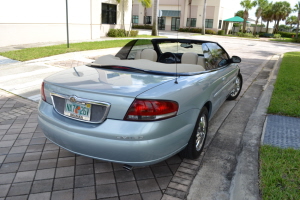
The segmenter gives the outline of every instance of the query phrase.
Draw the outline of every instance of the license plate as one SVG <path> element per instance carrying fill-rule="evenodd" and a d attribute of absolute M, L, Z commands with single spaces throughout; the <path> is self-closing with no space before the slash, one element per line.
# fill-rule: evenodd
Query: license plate
<path fill-rule="evenodd" d="M 91 109 L 91 104 L 84 103 L 72 102 L 68 100 L 67 99 L 65 103 L 64 114 L 73 118 L 79 119 L 82 120 L 90 121 Z"/>

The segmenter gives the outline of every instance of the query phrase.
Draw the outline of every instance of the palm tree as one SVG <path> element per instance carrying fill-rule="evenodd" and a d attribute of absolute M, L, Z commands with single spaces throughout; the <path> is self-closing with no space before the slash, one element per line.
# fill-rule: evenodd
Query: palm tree
<path fill-rule="evenodd" d="M 286 18 L 286 25 L 290 25 L 290 28 L 288 29 L 292 30 L 292 27 L 293 25 L 298 23 L 298 17 L 296 16 L 290 16 Z"/>
<path fill-rule="evenodd" d="M 204 0 L 203 14 L 202 21 L 202 35 L 205 35 L 205 25 L 206 11 L 206 0 Z"/>
<path fill-rule="evenodd" d="M 266 31 L 266 33 L 268 33 L 269 23 L 273 21 L 273 16 L 274 16 L 272 8 L 273 7 L 273 3 L 271 2 L 269 3 L 268 4 L 262 12 L 261 15 L 263 21 L 266 22 L 267 22 Z"/>
<path fill-rule="evenodd" d="M 275 27 L 273 33 L 277 33 L 279 28 L 279 23 L 281 20 L 285 20 L 289 15 L 292 11 L 291 6 L 290 8 L 290 3 L 286 2 L 288 1 L 283 1 L 281 2 L 275 2 L 272 7 L 272 9 L 274 13 Z"/>
<path fill-rule="evenodd" d="M 159 0 L 154 0 L 153 7 L 154 11 L 153 13 L 153 17 L 152 32 L 152 36 L 157 36 L 158 34 L 158 30 L 157 32 L 158 28 L 158 22 L 157 24 L 158 13 L 157 13 L 159 5 Z"/>
<path fill-rule="evenodd" d="M 266 7 L 268 4 L 268 0 L 257 0 L 257 3 L 258 7 L 255 14 L 257 19 L 256 19 L 255 23 L 255 27 L 254 28 L 253 33 L 256 34 L 256 30 L 258 21 L 261 16 L 261 15 L 263 11 Z"/>
<path fill-rule="evenodd" d="M 242 18 L 244 17 L 244 11 L 242 10 L 240 10 L 236 12 L 234 16 L 238 16 Z"/>
<path fill-rule="evenodd" d="M 296 32 L 296 38 L 298 38 L 299 25 L 300 17 L 300 1 L 298 1 L 298 2 L 295 6 L 293 11 L 299 12 L 298 13 L 297 25 Z"/>
<path fill-rule="evenodd" d="M 138 0 L 140 3 L 141 1 L 141 3 L 144 8 L 144 25 L 145 23 L 145 19 L 147 15 L 147 8 L 150 8 L 152 5 L 152 1 L 150 0 Z"/>
<path fill-rule="evenodd" d="M 250 10 L 257 5 L 257 1 L 253 0 L 255 1 L 249 0 L 244 0 L 240 2 L 240 5 L 245 9 L 243 19 L 244 17 L 243 28 L 243 32 L 245 32 L 246 25 L 246 21 L 247 21 L 249 15 L 248 11 Z"/>

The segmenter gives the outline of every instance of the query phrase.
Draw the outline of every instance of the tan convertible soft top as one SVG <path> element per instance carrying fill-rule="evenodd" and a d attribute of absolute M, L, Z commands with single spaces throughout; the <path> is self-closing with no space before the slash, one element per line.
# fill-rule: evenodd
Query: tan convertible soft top
<path fill-rule="evenodd" d="M 174 64 L 168 64 L 150 61 L 150 60 L 143 59 L 133 60 L 120 60 L 119 58 L 112 55 L 104 55 L 106 56 L 99 57 L 93 64 L 107 65 L 111 65 L 124 66 L 140 69 L 147 70 L 159 71 L 166 72 L 176 72 L 176 64 L 177 66 L 177 72 L 179 73 L 183 73 L 196 72 L 205 71 L 204 67 L 200 65 L 190 64 L 180 64 L 182 63 Z"/>

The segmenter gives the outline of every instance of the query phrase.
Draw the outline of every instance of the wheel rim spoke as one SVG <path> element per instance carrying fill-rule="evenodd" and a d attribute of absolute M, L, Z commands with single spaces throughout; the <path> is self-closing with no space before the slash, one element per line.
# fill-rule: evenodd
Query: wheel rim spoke
<path fill-rule="evenodd" d="M 204 141 L 206 134 L 206 116 L 204 115 L 202 115 L 200 119 L 199 124 L 197 131 L 196 138 L 196 143 L 195 141 L 196 145 L 195 144 L 196 148 L 197 151 L 201 150 L 202 147 L 204 143 Z"/>
<path fill-rule="evenodd" d="M 238 76 L 235 82 L 235 87 L 231 92 L 231 96 L 233 97 L 237 95 L 240 89 L 240 79 Z"/>

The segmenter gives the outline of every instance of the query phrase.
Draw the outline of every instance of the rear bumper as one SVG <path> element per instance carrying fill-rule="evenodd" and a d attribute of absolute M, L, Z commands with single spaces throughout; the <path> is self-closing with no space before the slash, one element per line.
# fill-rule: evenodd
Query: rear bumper
<path fill-rule="evenodd" d="M 187 144 L 194 127 L 199 111 L 195 109 L 169 119 L 153 122 L 133 122 L 120 120 L 106 119 L 102 124 L 92 124 L 69 119 L 57 113 L 50 104 L 41 101 L 39 105 L 39 113 L 38 118 L 40 126 L 47 138 L 59 146 L 72 152 L 78 154 L 97 159 L 136 166 L 143 166 L 157 163 L 170 157 L 183 149 Z"/>

